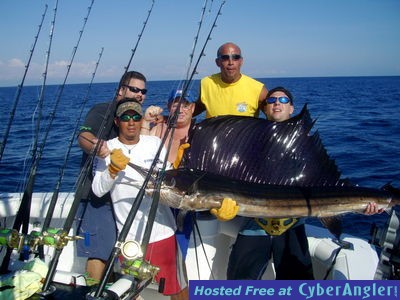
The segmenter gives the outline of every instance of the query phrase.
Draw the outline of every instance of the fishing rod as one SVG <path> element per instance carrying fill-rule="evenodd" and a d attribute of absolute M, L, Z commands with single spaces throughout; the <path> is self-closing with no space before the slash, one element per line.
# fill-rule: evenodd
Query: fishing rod
<path fill-rule="evenodd" d="M 113 126 L 113 122 L 110 124 L 109 120 L 110 116 L 113 111 L 113 108 L 115 108 L 114 103 L 118 95 L 118 88 L 117 88 L 114 95 L 113 100 L 113 102 L 112 102 L 108 105 L 106 113 L 102 121 L 99 132 L 98 133 L 98 140 L 94 149 L 90 155 L 94 155 L 96 154 L 101 142 L 101 138 L 103 135 L 105 130 L 107 132 L 111 130 L 111 126 Z M 140 32 L 138 35 L 138 38 L 135 45 L 133 49 L 131 49 L 131 55 L 126 66 L 124 68 L 124 75 L 127 73 L 134 57 L 140 41 L 144 31 L 146 27 L 154 6 L 154 0 L 152 0 L 152 3 L 150 8 L 148 11 L 147 16 L 144 22 Z M 93 157 L 90 159 L 93 160 Z M 90 172 L 90 168 L 86 168 L 89 169 Z"/>
<path fill-rule="evenodd" d="M 204 55 L 204 52 L 209 40 L 211 39 L 211 35 L 216 25 L 218 18 L 221 14 L 222 8 L 226 1 L 222 1 L 207 36 L 193 69 L 190 75 L 188 69 L 187 77 L 184 81 L 182 90 L 182 94 L 179 99 L 177 108 L 174 114 L 169 116 L 167 122 L 168 126 L 164 135 L 168 135 L 171 130 L 174 130 L 177 117 L 178 117 L 180 106 L 185 95 L 186 95 L 194 76 L 197 72 L 197 68 L 201 59 Z M 194 56 L 194 47 L 190 56 Z M 173 132 L 171 134 L 171 140 L 173 136 Z M 198 32 L 199 34 L 199 29 Z"/>
<path fill-rule="evenodd" d="M 168 123 L 169 124 L 163 138 L 161 146 L 163 145 L 170 131 L 171 131 L 166 157 L 168 157 L 172 144 L 173 137 L 176 126 L 176 121 L 178 117 L 180 109 L 180 106 L 185 95 L 196 71 L 198 65 L 203 55 L 207 44 L 210 39 L 211 34 L 213 30 L 216 26 L 216 22 L 220 14 L 225 1 L 224 0 L 221 4 L 205 42 L 190 77 L 185 79 L 185 84 L 176 109 L 172 118 Z M 159 200 L 160 192 L 162 181 L 164 177 L 164 173 L 166 168 L 166 163 L 167 159 L 165 159 L 163 166 L 161 169 L 161 176 L 159 176 L 155 186 L 155 194 L 153 194 L 153 199 L 152 204 L 149 215 L 144 234 L 142 241 L 142 247 L 144 254 L 150 239 L 151 231 L 154 221 Z M 197 41 L 201 26 L 201 22 L 197 31 L 195 39 Z M 193 46 L 192 52 L 190 56 L 193 58 L 196 44 Z M 202 18 L 204 13 L 206 6 L 204 5 L 202 9 Z M 188 67 L 189 67 L 187 74 L 189 74 L 189 70 L 191 66 L 191 62 Z M 158 159 L 158 156 L 155 157 Z"/>
<path fill-rule="evenodd" d="M 101 138 L 105 132 L 110 131 L 113 125 L 113 123 L 110 117 L 115 107 L 115 101 L 118 95 L 118 88 L 115 93 L 113 101 L 108 105 L 106 113 L 102 121 L 101 127 L 97 137 L 99 137 L 97 143 L 88 156 L 83 166 L 76 182 L 76 187 L 74 199 L 71 208 L 64 224 L 63 230 L 64 234 L 69 231 L 72 226 L 79 204 L 88 187 L 85 185 L 89 172 L 91 172 L 94 158 L 101 144 Z M 63 247 L 58 247 L 55 251 L 53 258 L 50 263 L 49 269 L 42 289 L 42 295 L 46 295 L 51 293 L 55 290 L 50 285 L 53 279 Z M 153 1 L 145 22 L 144 23 L 135 47 L 132 51 L 130 58 L 126 67 L 125 68 L 125 74 L 127 73 L 134 56 L 140 40 L 148 22 L 149 17 L 152 12 L 154 4 L 154 0 Z"/>
<path fill-rule="evenodd" d="M 158 195 L 153 195 L 153 199 L 149 214 L 149 220 L 153 220 L 146 223 L 146 226 L 141 244 L 143 253 L 145 253 L 148 246 L 153 225 L 159 201 L 159 192 L 161 187 L 162 179 L 157 179 L 155 186 L 155 193 L 158 193 Z M 208 0 L 205 0 L 204 4 L 201 10 L 201 14 L 198 28 L 196 33 L 192 50 L 189 56 L 189 61 L 187 69 L 186 78 L 188 77 L 196 48 L 200 32 L 203 22 L 206 8 Z M 171 148 L 175 126 L 171 125 L 172 131 L 167 148 L 167 152 L 166 157 L 167 158 Z M 163 165 L 161 169 L 163 172 L 166 168 L 167 159 L 164 159 Z M 169 132 L 167 128 L 167 131 L 164 136 L 162 144 L 163 146 Z M 179 105 L 178 108 L 175 112 L 176 118 L 179 111 Z"/>
<path fill-rule="evenodd" d="M 37 169 L 41 158 L 43 153 L 44 147 L 54 119 L 56 111 L 62 95 L 63 90 L 65 86 L 70 70 L 73 61 L 81 39 L 86 24 L 93 4 L 95 0 L 92 0 L 88 10 L 87 16 L 84 18 L 84 22 L 82 30 L 80 31 L 78 41 L 76 45 L 73 49 L 72 56 L 70 62 L 67 67 L 67 72 L 62 85 L 61 86 L 58 93 L 53 110 L 50 114 L 50 118 L 45 133 L 42 144 L 40 146 L 31 166 L 28 181 L 26 185 L 20 205 L 19 209 L 16 215 L 13 227 L 13 230 L 19 231 L 22 224 L 22 234 L 27 234 L 29 225 L 30 211 L 33 189 L 35 181 Z M 7 271 L 12 249 L 11 247 L 8 247 L 6 255 L 3 260 L 2 265 L 1 271 Z"/>
<path fill-rule="evenodd" d="M 182 93 L 179 99 L 177 107 L 173 115 L 169 117 L 167 122 L 168 126 L 162 140 L 161 147 L 164 145 L 165 141 L 171 131 L 169 143 L 167 150 L 166 159 L 170 150 L 178 116 L 179 115 L 180 107 L 186 94 L 192 80 L 197 71 L 197 68 L 201 59 L 204 55 L 204 52 L 213 31 L 216 26 L 216 22 L 221 14 L 222 8 L 226 1 L 222 1 L 213 22 L 199 55 L 195 65 L 189 78 L 186 79 L 183 86 Z M 165 160 L 162 171 L 156 182 L 154 190 L 155 190 L 152 196 L 152 203 L 142 242 L 142 249 L 143 253 L 146 253 L 146 249 L 150 239 L 151 231 L 155 218 L 160 196 L 160 192 L 162 181 L 164 177 L 165 173 Z M 159 156 L 156 156 L 155 160 L 158 159 Z M 135 201 L 139 200 L 138 199 L 138 195 Z M 142 199 L 139 198 L 141 203 Z M 152 174 L 151 170 L 149 174 Z M 189 71 L 186 73 L 189 74 Z"/>
<path fill-rule="evenodd" d="M 152 176 L 152 173 L 155 168 L 161 153 L 163 146 L 162 146 L 165 141 L 167 136 L 164 136 L 160 145 L 156 153 L 148 172 L 131 208 L 123 226 L 117 239 L 116 244 L 110 256 L 106 265 L 104 274 L 94 295 L 94 297 L 100 297 L 104 291 L 105 285 L 111 273 L 114 260 L 117 258 L 128 234 L 131 226 L 145 194 L 145 189 Z"/>
<path fill-rule="evenodd" d="M 82 100 L 81 109 L 68 145 L 67 150 L 64 157 L 64 161 L 60 169 L 60 173 L 53 192 L 52 197 L 50 201 L 48 210 L 42 227 L 42 231 L 41 235 L 47 231 L 49 227 L 54 211 L 57 202 L 60 189 L 61 183 L 62 182 L 72 146 L 79 128 L 80 121 L 82 117 L 83 111 L 89 98 L 89 97 L 95 76 L 104 50 L 104 48 L 101 48 L 98 59 L 95 65 L 95 68 L 92 74 L 91 80 L 90 82 L 83 101 Z M 39 245 L 39 254 L 41 259 L 45 258 L 44 257 L 43 250 L 43 245 Z"/>
<path fill-rule="evenodd" d="M 10 115 L 9 125 L 6 130 L 5 139 L 6 141 L 11 125 L 11 123 L 15 113 L 16 107 L 20 97 L 23 85 L 30 63 L 37 41 L 39 34 L 41 30 L 45 15 L 49 6 L 46 3 L 44 14 L 43 12 L 42 18 L 37 35 L 36 34 L 34 45 L 30 51 L 31 53 L 29 58 L 28 63 L 25 67 L 25 71 L 22 82 L 19 86 L 16 99 L 14 103 L 14 106 Z M 30 201 L 28 198 L 23 205 L 21 200 L 20 206 L 15 219 L 13 229 L 19 231 L 23 217 L 27 210 L 30 210 Z M 13 249 L 10 247 L 8 247 L 0 268 L 0 274 L 8 273 L 8 267 L 11 255 Z M 3 145 L 5 146 L 5 141 L 2 145 L 1 154 L 4 148 Z M 32 153 L 32 160 L 34 161 L 33 151 Z M 1 155 L 0 159 L 1 161 Z"/>
<path fill-rule="evenodd" d="M 172 145 L 172 142 L 177 120 L 182 102 L 184 97 L 193 78 L 199 63 L 201 59 L 204 55 L 204 51 L 210 39 L 211 34 L 215 27 L 225 1 L 223 1 L 220 6 L 206 40 L 200 53 L 197 61 L 189 78 L 186 79 L 185 84 L 183 88 L 182 94 L 180 97 L 177 108 L 172 116 L 172 120 L 168 120 L 168 126 L 162 140 L 161 147 L 164 145 L 165 141 L 169 134 L 169 131 L 171 131 L 170 139 L 168 144 L 166 158 L 162 167 L 160 175 L 157 179 L 152 197 L 152 203 L 148 217 L 148 222 L 147 222 L 144 234 L 142 241 L 142 250 L 145 254 L 150 239 L 151 233 L 155 218 L 160 196 L 160 192 L 161 186 L 165 173 L 167 157 Z M 196 50 L 194 46 L 192 51 Z M 159 155 L 155 157 L 158 159 Z M 200 27 L 197 33 L 199 33 Z M 193 51 L 191 55 L 193 57 Z M 206 8 L 204 6 L 203 10 Z M 186 73 L 189 74 L 189 71 Z M 137 197 L 135 201 L 137 201 Z"/>
<path fill-rule="evenodd" d="M 117 241 L 105 267 L 105 271 L 97 289 L 94 294 L 94 298 L 102 296 L 106 283 L 110 275 L 111 275 L 113 263 L 120 253 L 131 226 L 145 194 L 145 190 L 152 175 L 154 168 L 155 168 L 170 130 L 172 131 L 169 147 L 171 146 L 174 129 L 173 122 L 170 122 L 168 126 L 167 131 L 162 138 L 159 149 L 158 150 L 141 187 L 133 203 L 126 220 L 117 239 Z M 146 253 L 146 249 L 150 238 L 152 226 L 153 226 L 159 201 L 161 184 L 164 177 L 167 157 L 169 149 L 167 149 L 167 153 L 160 174 L 156 183 L 155 191 L 152 196 L 152 202 L 142 242 L 142 253 Z M 210 37 L 211 33 L 216 26 L 215 25 L 225 1 L 223 1 L 218 11 L 217 15 L 211 28 L 196 64 L 189 80 L 191 81 L 195 73 L 200 60 L 203 55 L 206 46 Z M 175 120 L 179 112 L 179 106 L 175 113 Z M 188 86 L 186 81 L 184 91 L 186 91 Z"/>
<path fill-rule="evenodd" d="M 141 30 L 138 36 L 138 38 L 134 47 L 134 49 L 132 49 L 132 54 L 130 58 L 126 67 L 125 68 L 125 72 L 127 72 L 129 68 L 134 56 L 140 41 L 147 24 L 148 21 L 154 6 L 154 0 L 152 0 L 152 3 L 147 15 L 147 16 L 144 22 Z"/>
<path fill-rule="evenodd" d="M 202 57 L 203 56 L 205 55 L 204 52 L 209 40 L 211 40 L 211 35 L 213 31 L 216 26 L 216 21 L 217 23 L 218 18 L 221 14 L 221 12 L 222 8 L 225 3 L 225 1 L 222 1 L 219 8 L 216 16 L 209 32 L 205 42 L 196 62 L 192 72 L 188 79 L 185 83 L 182 94 L 184 94 L 186 93 L 193 78 L 197 71 L 197 68 Z"/>
<path fill-rule="evenodd" d="M 46 58 L 45 69 L 43 73 L 43 81 L 38 102 L 38 114 L 36 120 L 35 136 L 32 148 L 32 153 L 31 155 L 33 159 L 35 158 L 37 149 L 37 143 L 39 139 L 39 134 L 40 124 L 42 116 L 42 112 L 44 96 L 44 93 L 46 85 L 47 75 L 50 56 L 50 52 L 52 44 L 53 38 L 54 28 L 56 19 L 58 4 L 58 0 L 57 0 L 55 6 L 54 10 L 53 19 L 50 26 L 49 43 L 48 48 L 46 52 Z"/>
<path fill-rule="evenodd" d="M 186 77 L 184 78 L 188 78 L 189 76 L 190 69 L 193 61 L 194 55 L 195 50 L 197 46 L 198 39 L 203 22 L 207 4 L 208 0 L 204 0 L 204 4 L 201 10 L 201 14 L 198 28 L 195 37 L 193 45 L 192 50 L 189 56 L 189 63 L 187 69 Z"/>
<path fill-rule="evenodd" d="M 3 140 L 0 144 L 0 163 L 2 158 L 3 154 L 7 141 L 11 127 L 15 114 L 16 109 L 21 95 L 22 89 L 24 85 L 25 80 L 30 64 L 32 58 L 37 42 L 44 20 L 45 16 L 47 12 L 48 5 L 46 3 L 45 7 L 44 12 L 43 12 L 40 24 L 39 24 L 37 33 L 34 38 L 34 42 L 30 50 L 30 53 L 28 61 L 26 65 L 25 64 L 25 69 L 23 77 L 21 82 L 17 89 L 16 94 L 12 108 L 10 112 L 10 116 L 7 124 L 3 138 Z"/>

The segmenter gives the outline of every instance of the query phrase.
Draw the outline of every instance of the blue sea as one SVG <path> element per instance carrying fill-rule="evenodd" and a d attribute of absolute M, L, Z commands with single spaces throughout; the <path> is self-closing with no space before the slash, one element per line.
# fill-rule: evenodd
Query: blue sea
<path fill-rule="evenodd" d="M 343 178 L 349 178 L 352 182 L 361 186 L 378 188 L 389 182 L 400 188 L 400 76 L 394 77 L 332 77 L 310 78 L 259 78 L 269 89 L 279 85 L 291 90 L 295 98 L 295 114 L 299 113 L 303 105 L 307 104 L 312 117 L 317 120 L 313 129 L 318 132 L 331 158 L 335 159 Z M 39 148 L 43 150 L 36 178 L 34 192 L 52 191 L 60 175 L 60 169 L 66 165 L 61 187 L 61 191 L 73 191 L 75 182 L 78 176 L 81 152 L 72 133 L 79 122 L 80 113 L 84 117 L 92 105 L 112 99 L 116 91 L 117 83 L 100 83 L 92 85 L 88 95 L 88 84 L 66 85 L 61 97 L 56 96 L 59 86 L 46 86 L 39 133 Z M 36 118 L 39 114 L 38 102 L 41 86 L 27 86 L 22 88 L 22 94 L 16 109 L 11 129 L 0 165 L 0 192 L 22 192 L 30 167 L 31 152 L 37 125 Z M 348 214 L 343 217 L 345 232 L 369 239 L 371 224 L 376 223 L 379 227 L 383 226 L 388 218 L 388 214 L 384 213 L 379 215 L 369 216 Z M 144 106 L 155 105 L 164 106 L 170 90 L 178 85 L 178 81 L 149 81 L 148 86 L 149 91 Z M 0 136 L 2 141 L 15 101 L 17 87 L 0 87 Z M 67 163 L 63 164 L 70 142 L 72 146 Z M 199 81 L 193 83 L 192 93 L 196 95 Z M 52 124 L 48 123 L 54 112 Z M 47 130 L 48 134 L 44 144 L 44 137 Z M 60 101 L 55 110 L 56 99 Z M 205 116 L 201 116 L 196 119 L 200 120 Z"/>

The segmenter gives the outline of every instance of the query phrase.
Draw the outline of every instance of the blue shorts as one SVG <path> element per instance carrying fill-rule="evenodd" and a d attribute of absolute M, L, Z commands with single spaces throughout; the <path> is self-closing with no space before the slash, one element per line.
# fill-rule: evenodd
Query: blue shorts
<path fill-rule="evenodd" d="M 116 224 L 111 204 L 109 203 L 94 204 L 90 201 L 81 201 L 77 215 L 77 235 L 84 237 L 84 240 L 77 240 L 77 255 L 80 257 L 85 257 L 103 260 L 103 261 L 107 261 L 116 242 L 117 234 Z"/>

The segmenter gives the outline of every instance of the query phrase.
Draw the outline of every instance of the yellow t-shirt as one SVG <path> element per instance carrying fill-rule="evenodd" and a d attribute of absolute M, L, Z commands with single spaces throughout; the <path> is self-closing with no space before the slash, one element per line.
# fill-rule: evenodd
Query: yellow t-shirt
<path fill-rule="evenodd" d="M 220 73 L 205 77 L 201 81 L 201 102 L 206 106 L 206 118 L 223 115 L 253 116 L 258 117 L 258 105 L 260 94 L 264 85 L 260 82 L 243 74 L 237 82 L 230 84 L 225 83 L 221 79 Z"/>

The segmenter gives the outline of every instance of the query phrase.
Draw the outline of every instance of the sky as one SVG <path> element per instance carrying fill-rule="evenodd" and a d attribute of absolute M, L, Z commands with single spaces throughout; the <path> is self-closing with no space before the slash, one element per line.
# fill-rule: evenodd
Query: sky
<path fill-rule="evenodd" d="M 196 65 L 194 80 L 219 71 L 215 63 L 216 51 L 221 44 L 229 41 L 240 45 L 244 59 L 242 72 L 256 78 L 290 77 L 351 76 L 400 76 L 400 0 L 226 0 L 216 21 L 216 27 L 212 26 L 222 1 L 186 0 L 156 0 L 132 60 L 129 70 L 139 70 L 150 80 L 185 80 Z M 80 31 L 84 29 L 66 83 L 83 83 L 90 82 L 100 51 L 104 48 L 94 82 L 117 82 L 125 70 L 152 4 L 152 0 L 95 0 L 84 28 L 84 20 L 92 0 L 59 0 L 53 33 L 52 46 L 50 50 L 47 80 L 47 84 L 57 84 L 64 81 Z M 24 85 L 42 85 L 51 26 L 56 0 L 0 0 L 0 86 L 17 86 L 21 82 L 46 4 L 48 8 L 32 57 Z M 202 7 L 206 7 L 202 23 Z M 199 55 L 204 47 L 204 56 Z M 191 53 L 194 59 L 190 65 Z"/>

